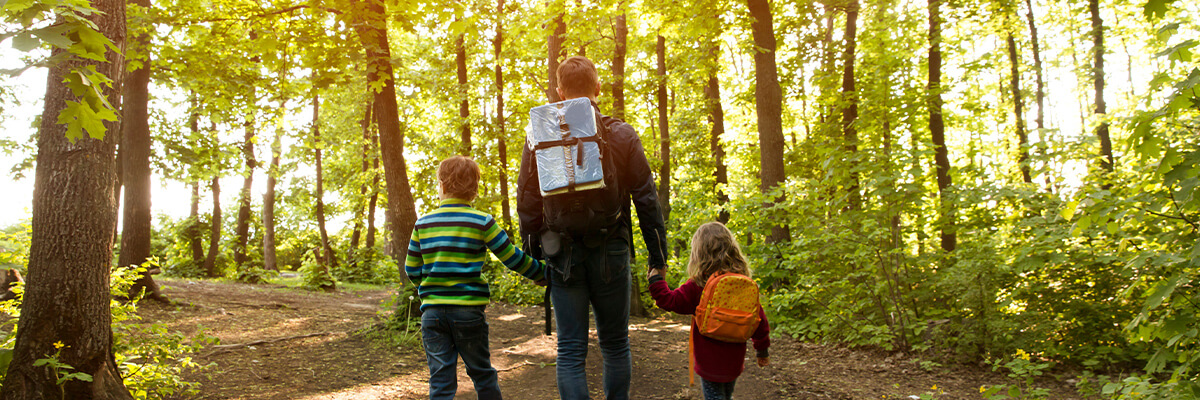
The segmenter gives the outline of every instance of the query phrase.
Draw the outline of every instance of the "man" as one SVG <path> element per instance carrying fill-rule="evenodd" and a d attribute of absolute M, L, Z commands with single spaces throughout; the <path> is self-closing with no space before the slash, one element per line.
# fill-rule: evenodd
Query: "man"
<path fill-rule="evenodd" d="M 607 187 L 545 198 L 541 195 L 535 156 L 527 144 L 524 148 L 518 186 L 518 210 L 523 238 L 533 256 L 546 259 L 558 336 L 557 381 L 560 399 L 589 399 L 585 371 L 589 324 L 589 305 L 595 316 L 600 346 L 604 361 L 604 389 L 607 399 L 628 399 L 632 366 L 628 336 L 631 283 L 630 265 L 632 237 L 631 199 L 636 208 L 648 254 L 649 268 L 661 271 L 666 269 L 666 232 L 657 197 L 657 190 L 639 137 L 634 129 L 623 121 L 602 115 L 596 105 L 601 87 L 594 64 L 585 57 L 577 56 L 564 60 L 557 69 L 559 97 L 563 99 L 589 98 L 599 120 L 598 134 L 603 140 L 602 159 Z M 562 229 L 562 221 L 586 220 L 587 231 Z"/>

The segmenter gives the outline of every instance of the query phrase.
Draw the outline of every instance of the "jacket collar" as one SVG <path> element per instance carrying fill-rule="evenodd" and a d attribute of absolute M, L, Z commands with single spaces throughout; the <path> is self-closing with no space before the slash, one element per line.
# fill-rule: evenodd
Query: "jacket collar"
<path fill-rule="evenodd" d="M 447 198 L 449 199 L 444 199 L 440 201 L 440 207 L 469 207 L 470 203 L 464 199 L 454 198 Z"/>

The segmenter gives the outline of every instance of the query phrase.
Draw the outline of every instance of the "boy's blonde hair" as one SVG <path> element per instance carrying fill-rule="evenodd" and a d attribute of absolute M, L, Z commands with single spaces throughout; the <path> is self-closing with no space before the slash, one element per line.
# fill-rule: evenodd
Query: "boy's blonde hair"
<path fill-rule="evenodd" d="M 731 272 L 750 276 L 748 262 L 731 231 L 723 224 L 719 222 L 710 222 L 701 226 L 694 234 L 691 240 L 691 247 L 687 270 L 688 277 L 698 285 L 703 288 L 709 278 L 717 272 Z"/>
<path fill-rule="evenodd" d="M 458 155 L 442 160 L 437 171 L 437 175 L 444 197 L 462 199 L 470 202 L 477 196 L 478 184 L 481 174 L 480 168 L 474 160 L 468 157 Z"/>
<path fill-rule="evenodd" d="M 582 56 L 573 56 L 561 62 L 557 68 L 556 73 L 558 80 L 558 86 L 565 97 L 580 96 L 591 96 L 594 92 L 599 80 L 597 71 L 593 62 L 586 57 Z"/>

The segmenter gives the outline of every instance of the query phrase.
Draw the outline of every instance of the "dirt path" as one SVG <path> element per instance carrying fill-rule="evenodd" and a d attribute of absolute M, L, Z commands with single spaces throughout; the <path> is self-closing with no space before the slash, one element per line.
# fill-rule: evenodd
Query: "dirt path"
<path fill-rule="evenodd" d="M 141 311 L 144 321 L 166 323 L 171 330 L 191 334 L 202 326 L 225 345 L 308 335 L 316 335 L 251 346 L 209 349 L 195 356 L 201 364 L 216 363 L 211 369 L 184 377 L 201 384 L 200 399 L 426 399 L 428 371 L 420 346 L 399 347 L 373 337 L 365 328 L 377 322 L 382 303 L 390 294 L 380 290 L 328 293 L 310 292 L 273 285 L 253 285 L 165 279 L 165 293 L 180 305 L 168 306 L 145 303 Z M 750 359 L 736 387 L 737 399 L 905 399 L 925 393 L 937 393 L 936 399 L 979 399 L 979 385 L 1002 383 L 1000 376 L 979 368 L 943 367 L 928 373 L 903 357 L 798 342 L 789 338 L 773 337 L 771 368 L 757 368 Z M 493 303 L 487 310 L 494 367 L 500 370 L 501 386 L 506 398 L 520 400 L 556 399 L 554 362 L 555 338 L 542 335 L 542 309 Z M 686 369 L 687 319 L 669 315 L 653 319 L 632 319 L 631 342 L 634 358 L 633 399 L 702 399 L 697 388 L 688 388 Z M 592 339 L 588 362 L 588 381 L 594 398 L 602 398 L 600 351 Z M 474 400 L 474 393 L 460 363 L 458 399 Z M 1055 385 L 1055 399 L 1073 399 L 1071 388 Z"/>

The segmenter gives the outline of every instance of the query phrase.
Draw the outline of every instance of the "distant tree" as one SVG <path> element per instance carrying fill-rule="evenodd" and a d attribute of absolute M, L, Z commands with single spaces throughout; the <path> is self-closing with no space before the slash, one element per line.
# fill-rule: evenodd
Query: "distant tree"
<path fill-rule="evenodd" d="M 756 49 L 754 53 L 755 83 L 755 106 L 758 125 L 759 138 L 761 193 L 771 193 L 786 180 L 783 159 L 785 145 L 782 123 L 782 94 L 778 79 L 778 70 L 775 57 L 776 45 L 771 6 L 769 0 L 747 0 L 749 11 L 752 18 L 751 29 Z M 790 234 L 786 225 L 774 221 L 768 242 L 777 243 L 789 240 Z M 771 200 L 777 204 L 783 202 L 783 196 Z"/>
<path fill-rule="evenodd" d="M 1109 123 L 1107 119 L 1107 108 L 1104 96 L 1105 81 L 1104 60 L 1105 47 L 1104 42 L 1104 27 L 1099 8 L 1099 0 L 1088 0 L 1088 6 L 1092 29 L 1091 33 L 1093 44 L 1093 63 L 1092 74 L 1094 90 L 1094 114 L 1101 119 L 1095 131 L 1100 143 L 1100 164 L 1102 171 L 1110 173 L 1114 171 L 1114 159 L 1109 131 Z"/>
<path fill-rule="evenodd" d="M 152 27 L 138 27 L 130 45 L 130 54 L 136 54 L 137 58 L 128 60 L 129 66 L 123 89 L 123 118 L 121 139 L 122 165 L 121 170 L 124 189 L 124 202 L 121 238 L 121 250 L 118 262 L 119 267 L 141 266 L 151 255 L 151 171 L 150 166 L 151 140 L 148 109 L 149 97 L 148 87 L 151 76 L 150 42 L 148 30 Z M 144 293 L 145 297 L 161 301 L 166 301 L 153 278 L 152 272 L 147 268 L 130 288 L 129 297 L 136 297 Z M 134 0 L 131 4 L 136 5 L 139 12 L 146 12 L 151 5 L 150 0 Z"/>
<path fill-rule="evenodd" d="M 943 0 L 929 0 L 928 6 L 929 14 L 929 40 L 930 44 L 928 64 L 928 89 L 929 127 L 935 152 L 934 154 L 940 202 L 941 232 L 941 246 L 944 251 L 953 251 L 957 246 L 957 237 L 955 232 L 953 206 L 949 191 L 952 180 L 949 174 L 950 166 L 945 138 L 945 129 L 942 109 L 943 103 L 941 92 L 942 57 L 941 50 L 942 35 L 941 26 L 942 20 L 940 7 Z"/>

